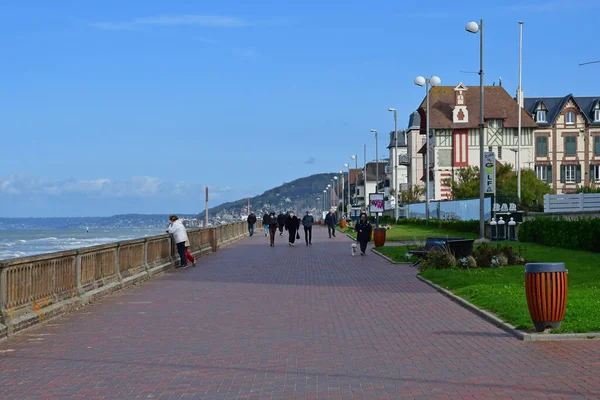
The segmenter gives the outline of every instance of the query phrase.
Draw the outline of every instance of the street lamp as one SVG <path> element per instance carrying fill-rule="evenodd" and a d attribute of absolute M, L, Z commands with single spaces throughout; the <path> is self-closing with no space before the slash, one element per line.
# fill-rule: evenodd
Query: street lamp
<path fill-rule="evenodd" d="M 327 190 L 323 190 L 324 195 L 323 196 L 323 203 L 322 212 L 325 212 L 325 208 L 326 196 Z"/>
<path fill-rule="evenodd" d="M 395 223 L 399 222 L 398 221 L 398 209 L 397 202 L 398 196 L 397 190 L 398 186 L 397 181 L 398 170 L 397 172 L 398 152 L 398 142 L 397 137 L 398 133 L 397 128 L 397 111 L 393 108 L 389 108 L 388 111 L 393 112 L 394 118 L 394 127 L 395 147 L 393 153 L 394 157 L 393 168 L 394 195 L 394 213 Z"/>
<path fill-rule="evenodd" d="M 346 164 L 345 162 L 344 167 L 348 169 L 348 203 L 346 207 L 347 216 L 349 217 L 350 215 L 351 206 L 350 191 L 351 184 L 350 183 L 350 166 L 347 162 Z"/>
<path fill-rule="evenodd" d="M 437 76 L 433 76 L 430 78 L 425 78 L 421 76 L 415 77 L 414 83 L 418 86 L 425 86 L 426 90 L 426 163 L 425 161 L 426 167 L 425 173 L 426 175 L 426 225 L 428 225 L 429 215 L 430 187 L 430 159 L 429 134 L 430 127 L 429 126 L 429 87 L 435 87 L 441 83 L 441 79 Z"/>
<path fill-rule="evenodd" d="M 378 131 L 374 129 L 369 130 L 375 134 L 376 146 L 376 193 L 380 192 L 379 191 L 379 186 L 378 188 L 379 183 L 378 166 L 379 166 L 378 149 Z M 378 227 L 379 215 L 379 213 L 376 213 L 376 227 Z M 365 200 L 365 204 L 367 204 L 366 202 Z"/>
<path fill-rule="evenodd" d="M 332 187 L 332 206 L 335 206 L 335 199 L 333 195 L 334 193 L 336 194 L 338 193 L 337 189 L 338 185 L 337 180 L 338 182 L 338 178 L 339 177 L 335 176 L 332 178 L 334 179 L 334 183 Z M 339 198 L 339 195 L 338 196 Z"/>
<path fill-rule="evenodd" d="M 480 119 L 479 127 L 480 161 L 480 174 L 479 172 L 480 181 L 480 239 L 484 239 L 485 235 L 484 192 L 485 192 L 484 159 L 484 26 L 483 19 L 481 19 L 479 24 L 472 22 L 467 23 L 465 29 L 469 32 L 475 34 L 480 33 L 480 69 L 479 73 L 480 77 Z M 519 116 L 521 112 L 519 109 Z"/>
<path fill-rule="evenodd" d="M 350 158 L 353 160 L 355 160 L 355 184 L 354 199 L 353 203 L 356 203 L 357 199 L 357 187 L 358 169 L 358 159 L 357 155 L 352 155 Z M 349 186 L 350 184 L 350 179 L 349 181 Z"/>

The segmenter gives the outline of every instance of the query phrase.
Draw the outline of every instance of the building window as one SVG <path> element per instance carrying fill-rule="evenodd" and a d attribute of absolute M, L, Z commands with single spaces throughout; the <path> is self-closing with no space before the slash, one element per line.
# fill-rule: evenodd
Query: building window
<path fill-rule="evenodd" d="M 561 183 L 581 183 L 581 165 L 561 165 Z"/>
<path fill-rule="evenodd" d="M 600 136 L 594 136 L 594 154 L 596 155 L 600 155 Z"/>
<path fill-rule="evenodd" d="M 577 137 L 575 136 L 567 136 L 565 139 L 565 154 L 568 155 L 575 155 L 577 151 Z"/>
<path fill-rule="evenodd" d="M 566 114 L 566 124 L 573 125 L 575 124 L 575 113 L 572 111 L 568 111 Z"/>
<path fill-rule="evenodd" d="M 599 109 L 597 105 L 597 109 L 594 112 L 594 121 L 596 122 L 600 122 L 600 107 Z"/>
<path fill-rule="evenodd" d="M 548 148 L 547 144 L 548 138 L 545 136 L 537 136 L 536 139 L 536 156 L 539 157 L 547 157 L 548 153 Z"/>
<path fill-rule="evenodd" d="M 600 183 L 600 165 L 590 165 L 590 180 L 591 182 Z"/>
<path fill-rule="evenodd" d="M 493 147 L 492 146 L 488 146 L 488 152 L 493 152 Z"/>
<path fill-rule="evenodd" d="M 503 126 L 503 120 L 501 119 L 490 119 L 488 122 L 488 126 L 491 128 L 502 128 Z"/>
<path fill-rule="evenodd" d="M 498 146 L 498 154 L 497 158 L 500 159 L 502 159 L 502 146 Z"/>
<path fill-rule="evenodd" d="M 546 182 L 552 182 L 552 166 L 550 165 L 538 165 L 535 167 L 537 178 L 539 179 Z"/>
<path fill-rule="evenodd" d="M 546 110 L 538 110 L 536 113 L 536 122 L 541 123 L 545 123 L 547 122 L 546 117 Z"/>

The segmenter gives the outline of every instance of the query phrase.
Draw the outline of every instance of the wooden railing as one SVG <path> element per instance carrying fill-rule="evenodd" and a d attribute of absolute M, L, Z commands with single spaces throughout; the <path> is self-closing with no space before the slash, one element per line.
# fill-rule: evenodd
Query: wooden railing
<path fill-rule="evenodd" d="M 172 268 L 179 262 L 176 248 L 169 234 L 161 235 L 62 252 L 45 254 L 0 261 L 0 338 L 89 302 L 96 298 L 129 286 Z M 247 234 L 247 222 L 239 222 L 215 227 L 187 230 L 190 243 L 190 252 L 196 256 L 213 252 L 239 239 Z M 261 226 L 260 220 L 256 225 Z"/>

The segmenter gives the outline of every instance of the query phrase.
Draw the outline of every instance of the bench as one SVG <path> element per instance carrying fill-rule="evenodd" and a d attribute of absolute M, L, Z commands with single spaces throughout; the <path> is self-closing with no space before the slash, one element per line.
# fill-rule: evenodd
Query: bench
<path fill-rule="evenodd" d="M 424 250 L 412 250 L 406 253 L 407 259 L 413 256 L 417 257 L 418 259 L 412 266 L 418 266 L 423 258 L 431 251 L 449 251 L 457 258 L 467 257 L 472 254 L 474 239 L 454 238 L 447 237 L 449 238 L 430 237 L 432 238 L 427 238 Z"/>

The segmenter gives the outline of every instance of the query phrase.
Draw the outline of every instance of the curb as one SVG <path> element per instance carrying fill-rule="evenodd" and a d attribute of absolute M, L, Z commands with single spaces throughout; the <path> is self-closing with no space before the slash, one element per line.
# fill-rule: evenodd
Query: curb
<path fill-rule="evenodd" d="M 458 304 L 490 323 L 507 332 L 519 339 L 525 341 L 548 341 L 600 339 L 600 332 L 582 333 L 552 334 L 541 333 L 532 334 L 521 331 L 512 325 L 505 322 L 496 316 L 489 312 L 481 309 L 471 303 L 436 284 L 417 274 L 417 278 L 448 298 Z"/>
<path fill-rule="evenodd" d="M 371 248 L 371 251 L 377 255 L 383 258 L 392 264 L 397 265 L 405 265 L 409 266 L 412 264 L 410 263 L 406 263 L 393 261 L 391 258 L 383 254 L 376 250 L 376 248 Z"/>

